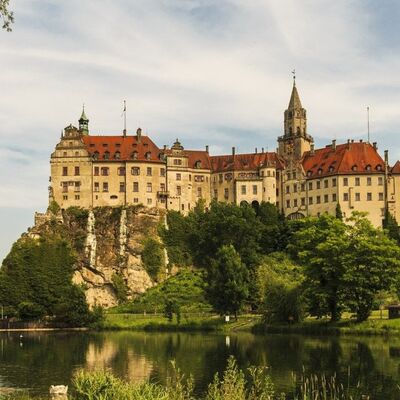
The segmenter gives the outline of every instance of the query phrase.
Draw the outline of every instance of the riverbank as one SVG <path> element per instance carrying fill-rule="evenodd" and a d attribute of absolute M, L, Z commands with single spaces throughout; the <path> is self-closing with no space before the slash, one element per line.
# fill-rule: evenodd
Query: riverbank
<path fill-rule="evenodd" d="M 251 331 L 253 327 L 261 322 L 261 316 L 255 315 L 242 315 L 238 317 L 237 321 L 231 318 L 230 322 L 225 322 L 224 318 L 216 315 L 204 314 L 206 315 L 186 314 L 182 314 L 180 323 L 177 322 L 175 317 L 171 323 L 163 316 L 159 314 L 155 315 L 129 314 L 106 314 L 102 330 L 122 330 L 145 331 L 197 331 L 212 332 Z"/>

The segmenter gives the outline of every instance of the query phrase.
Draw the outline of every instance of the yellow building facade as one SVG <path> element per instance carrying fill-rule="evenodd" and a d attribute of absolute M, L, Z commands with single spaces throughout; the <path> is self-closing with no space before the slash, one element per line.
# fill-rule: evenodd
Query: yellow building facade
<path fill-rule="evenodd" d="M 83 110 L 78 129 L 71 125 L 65 128 L 50 160 L 51 168 L 49 199 L 58 203 L 64 209 L 73 206 L 88 208 L 103 206 L 125 206 L 138 204 L 188 213 L 202 199 L 207 206 L 213 200 L 238 204 L 246 203 L 256 206 L 262 202 L 274 203 L 288 218 L 293 219 L 325 213 L 334 214 L 338 203 L 345 217 L 350 217 L 352 211 L 365 211 L 375 226 L 380 226 L 387 209 L 400 223 L 400 161 L 390 168 L 386 151 L 383 158 L 379 155 L 376 143 L 348 141 L 342 144 L 331 143 L 323 148 L 315 149 L 312 136 L 307 132 L 307 114 L 301 103 L 297 88 L 294 83 L 288 107 L 284 114 L 284 134 L 278 138 L 278 152 L 257 151 L 246 154 L 237 154 L 234 146 L 230 155 L 210 155 L 208 146 L 203 150 L 186 150 L 177 139 L 172 146 L 160 148 L 147 136 L 142 134 L 140 127 L 134 135 L 108 136 L 96 136 L 89 134 L 89 121 Z"/>

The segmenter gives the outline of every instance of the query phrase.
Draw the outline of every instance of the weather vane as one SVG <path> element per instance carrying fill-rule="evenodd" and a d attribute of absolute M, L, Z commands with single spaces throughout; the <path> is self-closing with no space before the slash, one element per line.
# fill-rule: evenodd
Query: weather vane
<path fill-rule="evenodd" d="M 292 70 L 293 80 L 293 81 L 295 85 L 296 77 L 296 70 L 294 69 Z"/>

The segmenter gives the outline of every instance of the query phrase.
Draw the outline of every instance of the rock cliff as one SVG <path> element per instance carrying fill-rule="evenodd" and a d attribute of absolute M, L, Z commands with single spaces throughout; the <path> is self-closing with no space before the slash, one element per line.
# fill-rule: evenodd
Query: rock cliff
<path fill-rule="evenodd" d="M 83 285 L 89 305 L 100 305 L 107 308 L 116 305 L 118 301 L 118 291 L 122 289 L 117 287 L 122 285 L 127 298 L 132 298 L 156 284 L 156 280 L 162 279 L 166 271 L 166 265 L 158 265 L 159 271 L 156 277 L 148 275 L 148 268 L 142 258 L 143 247 L 146 240 L 150 238 L 161 243 L 161 239 L 158 235 L 158 227 L 164 223 L 165 215 L 161 210 L 137 206 L 124 208 L 102 207 L 88 210 L 72 207 L 64 211 L 49 211 L 45 214 L 36 213 L 34 227 L 29 229 L 25 235 L 37 239 L 45 235 L 59 235 L 69 241 L 75 254 L 76 261 L 73 279 L 74 283 Z"/>

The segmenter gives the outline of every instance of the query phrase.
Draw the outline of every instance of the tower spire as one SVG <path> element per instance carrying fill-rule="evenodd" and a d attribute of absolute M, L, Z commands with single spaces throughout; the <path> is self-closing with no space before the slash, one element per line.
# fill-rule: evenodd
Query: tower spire
<path fill-rule="evenodd" d="M 88 135 L 89 133 L 89 129 L 88 124 L 89 126 L 89 120 L 86 115 L 85 112 L 85 104 L 83 104 L 82 112 L 81 116 L 79 120 L 79 129 L 83 135 Z"/>

